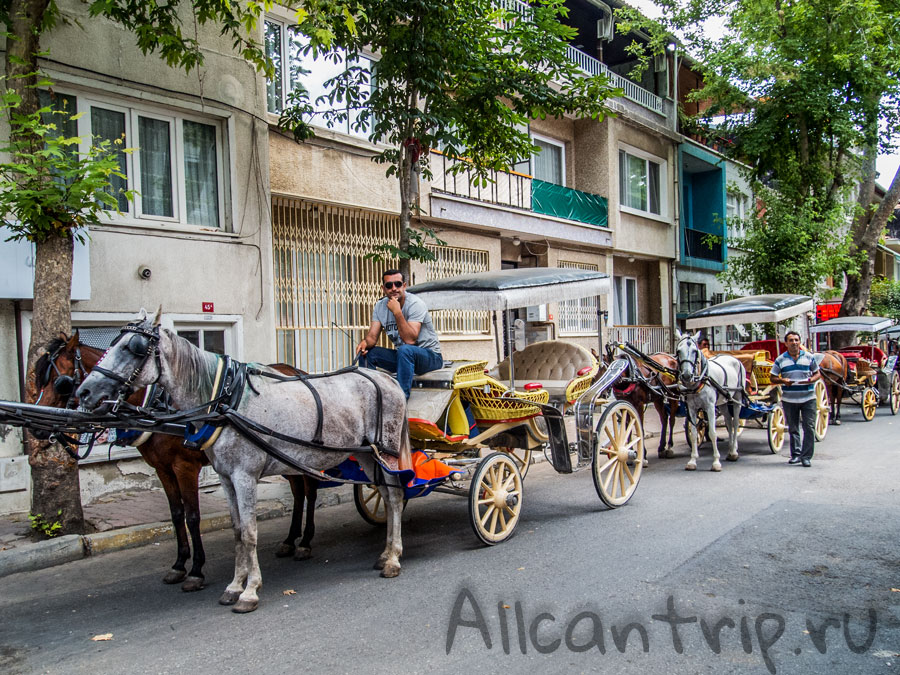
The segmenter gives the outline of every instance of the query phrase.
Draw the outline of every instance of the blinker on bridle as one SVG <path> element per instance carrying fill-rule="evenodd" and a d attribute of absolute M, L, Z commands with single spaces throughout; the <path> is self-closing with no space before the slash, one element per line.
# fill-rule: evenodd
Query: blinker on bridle
<path fill-rule="evenodd" d="M 134 383 L 151 356 L 155 355 L 157 364 L 157 382 L 161 371 L 161 367 L 159 353 L 157 348 L 160 338 L 159 327 L 155 325 L 152 330 L 145 329 L 139 324 L 127 324 L 120 332 L 110 345 L 110 349 L 122 341 L 127 334 L 131 335 L 124 347 L 130 354 L 139 360 L 129 377 L 125 378 L 117 373 L 102 367 L 98 363 L 93 370 L 119 383 L 116 401 L 112 410 L 116 410 L 126 397 L 132 393 L 134 388 Z"/>
<path fill-rule="evenodd" d="M 64 343 L 52 353 L 48 353 L 48 365 L 42 379 L 41 393 L 38 402 L 43 396 L 43 391 L 49 383 L 53 372 L 58 376 L 52 380 L 52 388 L 58 396 L 64 400 L 67 408 L 72 407 L 74 393 L 86 375 L 82 360 L 80 345 L 75 346 L 73 375 L 62 374 L 56 362 L 66 345 Z"/>

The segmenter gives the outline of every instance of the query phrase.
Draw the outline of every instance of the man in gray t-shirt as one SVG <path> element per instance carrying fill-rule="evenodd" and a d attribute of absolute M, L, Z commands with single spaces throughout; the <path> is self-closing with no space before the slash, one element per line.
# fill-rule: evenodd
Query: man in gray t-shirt
<path fill-rule="evenodd" d="M 379 367 L 397 374 L 397 380 L 408 399 L 414 374 L 423 374 L 440 368 L 444 365 L 439 342 L 426 306 L 422 300 L 406 292 L 406 281 L 400 270 L 386 270 L 382 277 L 382 288 L 384 295 L 375 305 L 369 330 L 365 338 L 357 345 L 356 352 L 361 355 L 361 364 L 370 368 Z M 395 346 L 394 350 L 375 346 L 383 328 Z"/>

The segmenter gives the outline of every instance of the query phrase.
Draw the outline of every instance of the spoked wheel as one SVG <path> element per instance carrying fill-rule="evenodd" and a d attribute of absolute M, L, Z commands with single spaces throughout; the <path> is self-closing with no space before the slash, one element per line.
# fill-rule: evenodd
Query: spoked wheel
<path fill-rule="evenodd" d="M 878 403 L 878 397 L 876 391 L 871 387 L 867 387 L 864 391 L 862 396 L 861 405 L 862 412 L 865 420 L 870 421 L 874 418 Z"/>
<path fill-rule="evenodd" d="M 502 451 L 506 454 L 516 463 L 521 475 L 522 479 L 524 479 L 532 462 L 532 451 L 527 449 L 515 448 L 503 448 Z"/>
<path fill-rule="evenodd" d="M 708 432 L 708 426 L 703 411 L 698 411 L 697 436 L 697 443 L 698 449 L 704 443 L 710 440 Z M 685 440 L 689 448 L 691 444 L 689 428 L 689 423 L 686 419 L 685 424 Z"/>
<path fill-rule="evenodd" d="M 770 450 L 772 454 L 778 454 L 782 448 L 788 431 L 787 429 L 785 416 L 783 408 L 777 404 L 768 415 L 768 442 Z"/>
<path fill-rule="evenodd" d="M 746 426 L 746 419 L 744 418 L 739 418 L 739 422 L 737 432 L 737 437 L 741 436 Z"/>
<path fill-rule="evenodd" d="M 644 460 L 644 448 L 643 431 L 636 411 L 632 405 L 623 400 L 617 400 L 606 406 L 601 416 L 596 429 L 595 448 L 592 466 L 593 481 L 599 497 L 608 508 L 615 508 L 628 502 L 636 489 L 641 476 Z"/>
<path fill-rule="evenodd" d="M 480 462 L 471 482 L 469 493 L 469 515 L 470 523 L 476 535 L 485 544 L 494 545 L 502 542 L 511 537 L 518 523 L 522 504 L 523 479 L 516 460 L 504 452 L 497 452 L 490 455 Z"/>
<path fill-rule="evenodd" d="M 817 407 L 817 411 L 815 427 L 815 437 L 817 441 L 822 441 L 825 437 L 829 426 L 830 408 L 825 384 L 822 380 L 818 380 L 815 385 L 815 394 Z"/>
<path fill-rule="evenodd" d="M 386 505 L 380 493 L 374 484 L 354 484 L 353 495 L 354 493 L 354 501 L 357 511 L 366 522 L 374 526 L 381 526 L 386 524 Z M 403 503 L 404 511 L 408 500 L 404 498 Z"/>
<path fill-rule="evenodd" d="M 891 376 L 889 401 L 891 414 L 895 416 L 900 408 L 900 373 L 894 371 Z"/>

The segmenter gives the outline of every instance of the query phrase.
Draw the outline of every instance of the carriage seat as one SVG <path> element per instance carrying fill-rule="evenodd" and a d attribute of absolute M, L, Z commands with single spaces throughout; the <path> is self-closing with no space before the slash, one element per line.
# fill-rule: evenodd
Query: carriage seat
<path fill-rule="evenodd" d="M 704 353 L 710 358 L 720 355 L 728 355 L 734 357 L 744 366 L 746 379 L 745 384 L 745 389 L 748 394 L 754 394 L 760 384 L 764 386 L 769 385 L 769 377 L 772 364 L 768 359 L 768 352 L 764 349 L 743 349 L 741 350 L 727 350 L 710 352 L 704 349 Z"/>
<path fill-rule="evenodd" d="M 874 363 L 877 368 L 882 368 L 886 359 L 886 354 L 878 346 L 864 345 L 847 347 L 836 350 L 848 357 L 852 356 L 858 358 L 862 357 L 868 361 Z"/>
<path fill-rule="evenodd" d="M 599 368 L 599 362 L 589 350 L 576 344 L 559 341 L 543 341 L 531 344 L 513 354 L 516 380 L 514 385 L 518 390 L 537 383 L 550 394 L 550 398 L 555 401 L 570 404 L 589 388 L 592 380 Z M 495 379 L 502 381 L 509 379 L 509 357 L 496 366 L 490 373 Z"/>

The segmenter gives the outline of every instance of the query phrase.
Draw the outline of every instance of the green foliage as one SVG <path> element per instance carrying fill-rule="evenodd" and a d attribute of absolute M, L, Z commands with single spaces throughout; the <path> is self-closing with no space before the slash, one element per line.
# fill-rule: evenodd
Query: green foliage
<path fill-rule="evenodd" d="M 106 211 L 117 211 L 118 202 L 110 182 L 111 176 L 126 178 L 119 170 L 119 153 L 132 151 L 122 147 L 122 141 L 95 140 L 85 152 L 79 151 L 82 138 L 61 136 L 55 119 L 77 119 L 79 115 L 71 115 L 65 111 L 44 107 L 31 114 L 20 113 L 21 97 L 11 89 L 0 94 L 0 106 L 8 116 L 11 127 L 8 143 L 0 151 L 8 155 L 9 160 L 0 164 L 0 219 L 13 233 L 10 239 L 26 239 L 33 242 L 42 242 L 54 236 L 63 236 L 70 233 L 83 242 L 85 227 L 100 223 L 100 217 Z M 123 191 L 128 200 L 133 198 L 133 191 Z"/>
<path fill-rule="evenodd" d="M 430 262 L 438 259 L 428 245 L 446 245 L 445 241 L 441 240 L 431 228 L 424 227 L 420 229 L 414 228 L 409 228 L 409 246 L 404 250 L 387 242 L 374 247 L 373 251 L 365 255 L 364 259 L 370 259 L 382 264 L 390 264 L 399 259 L 417 260 L 421 262 Z"/>
<path fill-rule="evenodd" d="M 870 292 L 869 305 L 869 309 L 872 314 L 876 316 L 882 316 L 891 318 L 896 321 L 900 321 L 900 281 L 896 281 L 883 278 L 876 278 L 872 283 Z"/>
<path fill-rule="evenodd" d="M 52 521 L 44 518 L 43 514 L 29 514 L 28 518 L 31 524 L 31 529 L 43 535 L 48 538 L 56 537 L 60 534 L 62 527 L 61 521 L 62 509 L 57 510 L 57 519 Z"/>
<path fill-rule="evenodd" d="M 807 199 L 798 204 L 783 194 L 757 184 L 754 190 L 767 208 L 754 212 L 744 223 L 744 235 L 730 242 L 744 251 L 740 254 L 730 256 L 728 268 L 719 276 L 730 289 L 746 289 L 753 293 L 795 293 L 813 295 L 817 292 L 819 282 L 826 277 L 839 275 L 840 270 L 854 267 L 848 253 L 850 243 L 845 228 L 850 207 L 837 204 L 824 211 L 814 199 Z"/>

